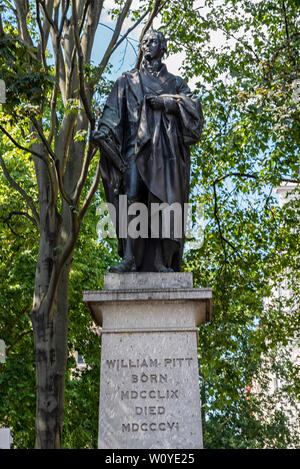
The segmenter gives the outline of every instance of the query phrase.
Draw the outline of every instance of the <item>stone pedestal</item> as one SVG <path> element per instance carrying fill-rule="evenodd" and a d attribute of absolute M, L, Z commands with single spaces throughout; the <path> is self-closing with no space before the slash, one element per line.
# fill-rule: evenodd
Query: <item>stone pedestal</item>
<path fill-rule="evenodd" d="M 102 329 L 101 373 L 100 384 L 99 449 L 189 449 L 202 448 L 202 433 L 197 352 L 198 330 L 196 326 L 211 320 L 212 300 L 211 288 L 193 288 L 192 273 L 128 273 L 105 275 L 104 290 L 84 292 L 84 301 L 88 306 L 95 321 Z"/>

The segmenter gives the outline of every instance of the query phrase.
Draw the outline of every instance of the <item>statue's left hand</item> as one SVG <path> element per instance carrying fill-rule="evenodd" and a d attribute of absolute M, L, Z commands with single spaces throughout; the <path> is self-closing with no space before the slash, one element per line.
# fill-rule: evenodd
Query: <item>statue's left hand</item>
<path fill-rule="evenodd" d="M 149 96 L 148 99 L 148 101 L 151 107 L 155 110 L 164 110 L 164 99 L 158 96 Z"/>

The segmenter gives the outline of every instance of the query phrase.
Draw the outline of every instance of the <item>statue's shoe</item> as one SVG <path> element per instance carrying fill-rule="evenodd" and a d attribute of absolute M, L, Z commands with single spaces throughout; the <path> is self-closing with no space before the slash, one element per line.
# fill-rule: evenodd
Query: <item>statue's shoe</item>
<path fill-rule="evenodd" d="M 124 258 L 120 263 L 116 265 L 111 267 L 109 270 L 110 273 L 122 273 L 127 272 L 136 271 L 136 267 L 134 257 L 130 257 L 132 258 Z"/>
<path fill-rule="evenodd" d="M 175 271 L 171 268 L 167 267 L 162 264 L 157 264 L 159 265 L 155 265 L 155 268 L 157 272 L 168 273 L 173 272 Z"/>

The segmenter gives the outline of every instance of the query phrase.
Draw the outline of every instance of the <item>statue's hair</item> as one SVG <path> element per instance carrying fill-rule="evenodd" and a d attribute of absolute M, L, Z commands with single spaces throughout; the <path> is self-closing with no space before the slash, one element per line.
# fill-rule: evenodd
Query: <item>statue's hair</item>
<path fill-rule="evenodd" d="M 167 43 L 166 39 L 164 35 L 161 31 L 152 29 L 148 31 L 147 31 L 145 35 L 144 34 L 144 38 L 149 35 L 154 34 L 157 36 L 160 43 L 161 48 L 164 54 L 167 53 Z"/>

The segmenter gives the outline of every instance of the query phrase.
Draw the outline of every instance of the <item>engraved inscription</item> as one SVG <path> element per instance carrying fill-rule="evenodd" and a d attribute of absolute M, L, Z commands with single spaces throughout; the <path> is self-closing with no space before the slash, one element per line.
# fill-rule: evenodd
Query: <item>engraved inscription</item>
<path fill-rule="evenodd" d="M 139 398 L 146 399 L 148 398 L 153 399 L 178 399 L 179 397 L 179 391 L 178 389 L 174 390 L 170 390 L 169 389 L 165 390 L 148 390 L 150 391 L 144 390 L 139 391 L 131 390 L 132 391 L 126 390 L 127 391 L 121 390 L 121 400 L 128 399 L 135 399 Z"/>
<path fill-rule="evenodd" d="M 165 430 L 174 431 L 179 430 L 179 423 L 177 422 L 170 422 L 166 421 L 168 422 L 144 422 L 140 424 L 135 422 L 131 423 L 122 424 L 122 432 L 136 432 L 140 430 L 145 431 L 167 431 Z"/>
<path fill-rule="evenodd" d="M 160 366 L 160 362 L 156 359 L 151 359 L 151 358 L 148 360 L 144 359 L 140 360 L 138 359 L 134 360 L 130 359 L 126 360 L 127 359 L 116 359 L 106 360 L 106 365 L 107 365 L 109 369 L 115 369 L 118 371 L 123 368 L 147 368 L 156 367 Z"/>
<path fill-rule="evenodd" d="M 133 375 L 132 376 L 132 383 L 139 383 L 137 382 L 145 383 L 149 382 L 150 383 L 166 383 L 167 381 L 167 374 L 154 374 L 148 375 L 144 373 L 143 374 L 139 376 L 135 374 Z"/>
<path fill-rule="evenodd" d="M 161 406 L 152 406 L 138 407 L 139 406 L 135 407 L 135 414 L 138 415 L 163 415 L 165 412 L 165 407 Z"/>
<path fill-rule="evenodd" d="M 161 363 L 158 359 L 141 359 L 143 360 L 135 359 L 137 360 L 129 359 L 114 359 L 106 360 L 106 364 L 109 369 L 114 369 L 118 371 L 124 368 L 130 368 L 128 369 L 137 368 L 156 368 L 160 366 L 164 366 L 166 368 L 170 368 L 181 367 L 185 364 L 190 367 L 193 359 L 194 358 L 188 357 L 186 358 L 164 358 Z"/>
<path fill-rule="evenodd" d="M 125 388 L 119 390 L 119 397 L 123 404 L 128 406 L 129 416 L 131 412 L 133 422 L 121 422 L 121 433 L 138 432 L 174 432 L 179 431 L 179 423 L 171 420 L 168 411 L 169 402 L 173 402 L 181 398 L 180 389 L 174 386 L 174 381 L 170 380 L 168 375 L 171 369 L 178 368 L 191 367 L 193 358 L 189 357 L 167 357 L 159 360 L 155 358 L 133 359 L 114 359 L 106 360 L 105 365 L 112 372 L 123 372 L 127 369 L 125 376 L 128 384 Z M 149 420 L 147 421 L 138 421 L 139 418 Z M 157 405 L 157 401 L 161 401 L 161 405 Z M 143 405 L 141 401 L 146 402 Z"/>

